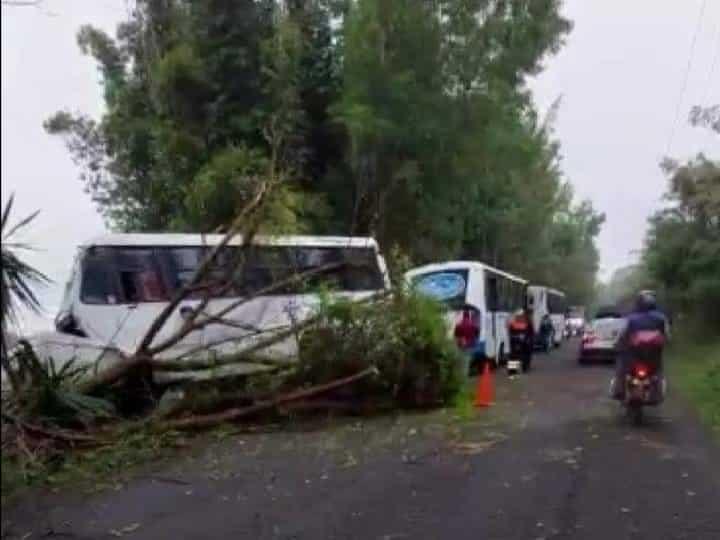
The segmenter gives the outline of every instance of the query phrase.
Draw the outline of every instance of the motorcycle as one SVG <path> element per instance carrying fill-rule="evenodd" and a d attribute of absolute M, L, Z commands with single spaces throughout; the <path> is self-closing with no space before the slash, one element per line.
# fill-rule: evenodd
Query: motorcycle
<path fill-rule="evenodd" d="M 644 415 L 644 406 L 657 406 L 663 402 L 666 394 L 666 381 L 660 370 L 662 348 L 664 344 L 664 335 L 654 332 L 640 332 L 632 338 L 630 350 L 633 358 L 629 365 L 624 382 L 623 405 L 629 418 L 637 425 L 642 423 Z"/>
<path fill-rule="evenodd" d="M 665 392 L 665 381 L 659 373 L 657 367 L 652 364 L 638 361 L 632 363 L 628 373 L 625 377 L 625 381 L 624 406 L 628 416 L 637 426 L 642 423 L 644 415 L 644 407 L 649 406 L 657 406 L 664 400 Z"/>

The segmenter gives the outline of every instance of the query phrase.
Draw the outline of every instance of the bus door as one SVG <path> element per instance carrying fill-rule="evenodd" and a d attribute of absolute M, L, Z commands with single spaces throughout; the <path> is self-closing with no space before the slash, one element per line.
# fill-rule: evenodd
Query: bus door
<path fill-rule="evenodd" d="M 498 320 L 499 298 L 499 286 L 498 277 L 486 271 L 486 306 L 489 313 L 490 325 L 486 337 L 486 356 L 495 358 L 497 354 L 499 339 L 499 327 L 500 321 Z"/>

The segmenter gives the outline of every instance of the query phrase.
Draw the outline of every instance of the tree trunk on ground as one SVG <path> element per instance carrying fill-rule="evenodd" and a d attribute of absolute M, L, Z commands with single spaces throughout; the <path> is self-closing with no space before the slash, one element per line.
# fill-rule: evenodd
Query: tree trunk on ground
<path fill-rule="evenodd" d="M 272 400 L 255 404 L 244 408 L 232 408 L 218 413 L 201 416 L 195 416 L 168 422 L 163 426 L 168 429 L 181 430 L 202 429 L 256 414 L 276 407 L 280 405 L 309 398 L 353 383 L 370 376 L 378 374 L 378 370 L 373 366 L 351 376 L 333 381 L 329 383 L 306 389 L 301 389 L 278 397 Z"/>

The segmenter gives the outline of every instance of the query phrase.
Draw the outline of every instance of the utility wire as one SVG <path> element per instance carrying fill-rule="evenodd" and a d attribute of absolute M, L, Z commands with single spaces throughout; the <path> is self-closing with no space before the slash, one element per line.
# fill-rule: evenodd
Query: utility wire
<path fill-rule="evenodd" d="M 671 125 L 671 129 L 665 152 L 665 156 L 669 155 L 676 132 L 682 104 L 686 91 L 693 60 L 695 49 L 705 10 L 707 4 L 707 0 L 703 0 L 701 6 L 700 11 L 691 44 L 690 52 L 686 68 L 681 91 L 678 100 L 673 121 Z"/>

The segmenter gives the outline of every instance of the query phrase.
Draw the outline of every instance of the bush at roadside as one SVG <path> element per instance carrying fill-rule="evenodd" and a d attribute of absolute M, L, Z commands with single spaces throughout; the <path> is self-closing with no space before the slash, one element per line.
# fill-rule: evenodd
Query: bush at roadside
<path fill-rule="evenodd" d="M 677 381 L 677 386 L 697 407 L 702 417 L 720 437 L 720 341 L 703 344 L 683 340 L 672 347 L 671 354 L 671 366 L 673 378 Z"/>
<path fill-rule="evenodd" d="M 305 385 L 321 384 L 375 366 L 379 372 L 379 376 L 352 386 L 353 395 L 364 400 L 388 400 L 400 407 L 428 406 L 450 402 L 459 390 L 461 383 L 459 366 L 462 362 L 459 351 L 447 334 L 442 307 L 432 300 L 399 288 L 393 295 L 371 303 L 359 303 L 346 300 L 332 300 L 323 295 L 318 322 L 304 332 L 300 340 L 300 366 L 295 377 L 297 383 Z"/>

